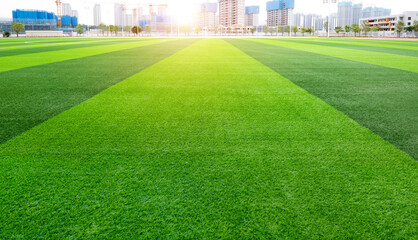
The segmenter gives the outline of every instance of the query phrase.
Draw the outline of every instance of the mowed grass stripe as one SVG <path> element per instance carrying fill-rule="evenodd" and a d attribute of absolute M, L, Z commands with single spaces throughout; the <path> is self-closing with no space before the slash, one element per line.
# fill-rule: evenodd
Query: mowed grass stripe
<path fill-rule="evenodd" d="M 319 98 L 333 106 L 372 131 L 378 134 L 418 160 L 418 151 L 416 147 L 418 142 L 418 100 L 416 96 L 418 89 L 418 74 L 410 72 L 347 60 L 268 44 L 256 43 L 244 40 L 231 40 L 229 42 L 256 59 Z"/>
<path fill-rule="evenodd" d="M 36 45 L 58 43 L 74 42 L 81 41 L 93 41 L 97 39 L 89 39 L 69 38 L 48 38 L 44 39 L 40 38 L 18 38 L 20 39 L 15 39 L 15 41 L 0 40 L 0 47 L 2 48 L 8 46 L 19 46 Z"/>
<path fill-rule="evenodd" d="M 364 63 L 371 64 L 392 68 L 418 73 L 418 58 L 414 57 L 401 55 L 385 53 L 351 49 L 323 46 L 317 46 L 313 47 L 311 44 L 307 44 L 301 43 L 294 41 L 293 42 L 277 40 L 249 39 L 247 40 L 261 43 L 265 43 L 273 45 L 278 46 L 314 53 L 355 61 Z"/>
<path fill-rule="evenodd" d="M 34 66 L 56 62 L 85 57 L 107 53 L 117 51 L 133 48 L 164 42 L 173 41 L 168 39 L 158 39 L 156 40 L 140 40 L 133 42 L 121 43 L 109 45 L 101 46 L 90 47 L 79 49 L 69 49 L 49 52 L 45 52 L 29 54 L 12 56 L 0 58 L 0 72 L 8 71 L 22 68 Z"/>
<path fill-rule="evenodd" d="M 100 40 L 84 40 L 72 41 L 64 42 L 66 41 L 61 42 L 45 43 L 32 43 L 30 42 L 13 46 L 0 46 L 0 53 L 7 51 L 19 49 L 24 49 L 39 48 L 64 45 L 80 44 L 82 43 L 87 44 L 99 42 L 125 42 L 137 40 L 139 39 L 122 40 L 112 39 L 102 39 Z"/>
<path fill-rule="evenodd" d="M 384 45 L 397 45 L 412 46 L 416 46 L 418 45 L 418 41 L 404 40 L 399 40 L 375 39 L 369 39 L 371 38 L 362 39 L 342 38 L 333 38 L 329 40 L 333 41 L 358 42 L 370 43 L 374 43 Z"/>
<path fill-rule="evenodd" d="M 390 48 L 408 50 L 418 50 L 418 44 L 406 45 L 401 45 L 396 43 L 396 41 L 388 40 L 381 40 L 384 41 L 384 44 L 377 42 L 356 41 L 348 40 L 321 39 L 318 41 L 322 42 L 337 43 L 350 45 L 363 46 L 375 47 Z"/>
<path fill-rule="evenodd" d="M 313 238 L 409 238 L 416 235 L 417 162 L 390 144 L 338 111 L 219 38 L 202 40 L 75 107 L 55 117 L 0 146 L 1 191 L 3 210 L 0 215 L 3 226 L 0 236 L 5 239 L 17 234 L 23 238 L 39 236 L 60 238 L 68 236 L 76 238 L 181 238 L 236 239 L 282 238 L 298 239 Z"/>
<path fill-rule="evenodd" d="M 102 46 L 106 45 L 117 44 L 127 42 L 125 41 L 121 42 L 115 41 L 93 41 L 89 42 L 76 42 L 70 43 L 48 44 L 23 48 L 17 48 L 5 50 L 1 50 L 1 47 L 0 50 L 0 57 L 3 57 L 19 55 L 29 54 L 45 52 L 57 51 L 69 49 L 85 48 L 87 47 Z M 139 40 L 130 40 L 133 42 Z"/>
<path fill-rule="evenodd" d="M 361 50 L 386 53 L 402 55 L 416 57 L 418 57 L 418 47 L 404 46 L 387 45 L 369 44 L 358 42 L 357 43 L 341 41 L 332 41 L 314 40 L 300 40 L 286 39 L 286 41 L 293 42 L 323 46 L 335 47 L 348 49 Z"/>
<path fill-rule="evenodd" d="M 82 58 L 70 60 L 0 73 L 0 143 L 5 141 L 70 108 L 86 100 L 94 95 L 157 62 L 189 45 L 194 40 L 185 40 L 183 41 L 174 41 L 162 42 L 150 45 Z"/>

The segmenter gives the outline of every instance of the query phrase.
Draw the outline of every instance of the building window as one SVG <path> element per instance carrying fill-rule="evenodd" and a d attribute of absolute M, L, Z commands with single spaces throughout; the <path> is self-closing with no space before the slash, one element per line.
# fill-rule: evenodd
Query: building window
<path fill-rule="evenodd" d="M 411 20 L 411 17 L 408 17 L 408 20 Z"/>

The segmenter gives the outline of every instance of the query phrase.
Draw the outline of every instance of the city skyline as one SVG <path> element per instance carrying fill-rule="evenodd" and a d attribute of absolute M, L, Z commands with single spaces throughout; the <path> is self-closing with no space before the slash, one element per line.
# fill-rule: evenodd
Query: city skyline
<path fill-rule="evenodd" d="M 93 24 L 93 8 L 96 3 L 101 5 L 101 17 L 104 24 L 114 24 L 114 5 L 112 5 L 118 1 L 112 0 L 68 0 L 64 3 L 70 3 L 73 9 L 78 11 L 79 18 L 79 22 L 85 24 Z M 130 0 L 124 2 L 151 3 L 168 3 L 169 5 L 167 12 L 171 15 L 180 15 L 185 23 L 192 17 L 193 13 L 198 11 L 200 4 L 206 2 L 206 0 L 179 0 L 173 1 L 163 0 L 147 1 L 143 0 L 135 1 Z M 54 0 L 39 0 L 35 2 L 28 0 L 15 0 L 14 2 L 1 3 L 0 14 L 0 18 L 11 18 L 12 9 L 37 9 L 56 12 L 56 9 Z M 418 2 L 412 3 L 407 0 L 399 0 L 397 4 L 393 4 L 393 1 L 385 0 L 366 0 L 362 1 L 352 1 L 355 3 L 363 3 L 363 7 L 372 6 L 377 6 L 392 9 L 392 13 L 401 13 L 407 10 L 418 10 Z M 326 16 L 328 13 L 328 9 L 322 2 L 322 0 L 295 0 L 295 6 L 294 13 L 310 14 L 311 13 Z M 260 24 L 265 24 L 267 16 L 266 7 L 265 7 L 267 0 L 246 0 L 245 5 L 260 5 Z M 334 3 L 331 12 L 337 12 L 337 7 Z M 218 2 L 216 1 L 208 1 L 211 2 Z"/>

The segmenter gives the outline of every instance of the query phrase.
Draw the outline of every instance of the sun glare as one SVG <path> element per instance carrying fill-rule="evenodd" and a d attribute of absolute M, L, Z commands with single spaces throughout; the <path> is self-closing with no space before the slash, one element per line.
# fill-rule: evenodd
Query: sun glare
<path fill-rule="evenodd" d="M 194 14 L 194 10 L 192 6 L 190 6 L 190 4 L 183 3 L 179 3 L 179 4 L 171 6 L 172 8 L 173 13 L 177 19 L 178 23 L 181 25 L 189 25 L 193 23 Z"/>

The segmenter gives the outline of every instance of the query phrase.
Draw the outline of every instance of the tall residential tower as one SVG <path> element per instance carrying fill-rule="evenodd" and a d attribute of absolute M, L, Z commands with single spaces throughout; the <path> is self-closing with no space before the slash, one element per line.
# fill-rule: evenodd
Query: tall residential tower
<path fill-rule="evenodd" d="M 245 9 L 245 26 L 258 26 L 259 24 L 259 6 L 247 6 Z"/>
<path fill-rule="evenodd" d="M 201 27 L 203 29 L 210 29 L 215 28 L 216 24 L 216 19 L 217 7 L 218 9 L 217 3 L 203 3 L 201 6 L 201 10 L 199 14 L 199 27 Z"/>
<path fill-rule="evenodd" d="M 245 24 L 245 0 L 219 0 L 219 24 L 225 27 L 237 26 L 237 27 L 241 26 L 242 28 Z"/>
<path fill-rule="evenodd" d="M 94 25 L 97 26 L 101 23 L 101 8 L 100 4 L 95 4 L 93 9 Z"/>
<path fill-rule="evenodd" d="M 293 18 L 294 0 L 275 0 L 267 2 L 266 6 L 267 12 L 267 25 L 270 26 L 284 26 L 293 24 Z"/>

